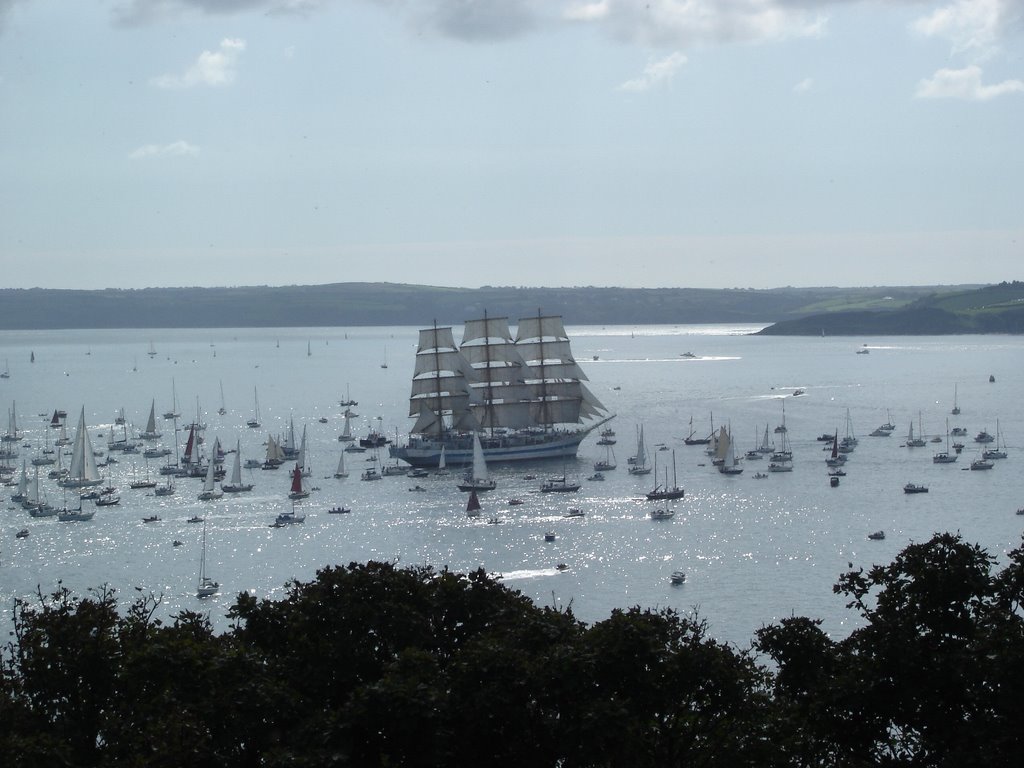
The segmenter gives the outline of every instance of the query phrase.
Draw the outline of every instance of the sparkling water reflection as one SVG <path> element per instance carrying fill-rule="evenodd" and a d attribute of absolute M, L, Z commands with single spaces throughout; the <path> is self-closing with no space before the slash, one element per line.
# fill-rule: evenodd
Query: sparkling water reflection
<path fill-rule="evenodd" d="M 825 630 L 839 636 L 850 630 L 852 617 L 830 588 L 843 569 L 888 561 L 904 546 L 941 530 L 958 530 L 998 556 L 1020 543 L 1024 486 L 1019 469 L 1024 417 L 1020 371 L 1024 370 L 1024 340 L 1013 337 L 782 339 L 748 336 L 751 326 L 570 327 L 574 350 L 598 396 L 615 412 L 617 467 L 602 482 L 585 480 L 605 451 L 591 435 L 575 463 L 491 468 L 499 489 L 481 496 L 482 516 L 466 517 L 466 496 L 454 488 L 456 477 L 359 481 L 371 454 L 347 454 L 348 479 L 332 477 L 342 447 L 340 398 L 358 399 L 356 433 L 375 427 L 404 436 L 416 328 L 22 332 L 0 333 L 12 378 L 0 381 L 0 397 L 16 410 L 24 457 L 36 456 L 53 436 L 43 420 L 58 406 L 74 414 L 84 405 L 95 447 L 105 446 L 120 410 L 141 430 L 153 397 L 159 414 L 171 406 L 172 386 L 185 422 L 199 415 L 225 446 L 240 440 L 243 458 L 262 458 L 266 436 L 306 427 L 313 467 L 305 524 L 276 529 L 268 526 L 287 507 L 288 471 L 243 470 L 254 492 L 199 503 L 199 480 L 179 480 L 174 497 L 128 488 L 130 479 L 155 471 L 159 463 L 126 454 L 108 468 L 108 482 L 119 487 L 122 501 L 81 524 L 32 519 L 4 498 L 0 513 L 0 595 L 4 602 L 64 583 L 80 593 L 108 583 L 127 601 L 141 592 L 162 595 L 164 616 L 185 608 L 208 611 L 218 627 L 238 591 L 280 598 L 289 579 L 307 580 L 322 566 L 374 559 L 492 571 L 539 603 L 568 606 L 586 621 L 601 620 L 616 606 L 670 607 L 707 618 L 713 635 L 745 646 L 758 626 L 796 613 L 823 618 Z M 743 453 L 782 422 L 783 406 L 796 470 L 753 479 L 768 461 L 746 461 L 744 474 L 730 478 L 715 471 L 702 448 L 683 445 L 692 423 L 697 434 L 727 424 Z M 964 452 L 953 466 L 930 462 L 939 445 L 903 448 L 909 420 L 944 442 L 947 417 L 969 429 Z M 846 429 L 847 408 L 859 444 L 838 487 L 829 486 L 819 434 Z M 671 503 L 677 514 L 670 520 L 651 520 L 644 493 L 671 467 L 673 453 L 685 498 Z M 989 472 L 964 471 L 979 451 L 969 438 L 982 429 L 995 432 L 997 418 L 1010 455 Z M 203 526 L 186 522 L 197 513 L 208 522 L 208 572 L 223 585 L 221 594 L 200 603 L 194 596 Z M 658 473 L 635 478 L 624 471 L 641 423 Z M 563 471 L 582 480 L 579 494 L 541 494 L 540 481 Z M 259 394 L 262 430 L 244 427 L 254 410 L 254 388 Z M 888 438 L 867 435 L 891 416 L 898 429 Z M 929 494 L 904 495 L 901 487 L 911 481 L 929 485 Z M 63 504 L 63 493 L 43 480 L 50 502 Z M 687 583 L 673 586 L 668 577 L 677 568 L 687 571 Z M 174 448 L 169 422 L 163 421 L 164 444 Z M 353 508 L 350 515 L 327 514 L 337 504 Z M 950 416 L 955 385 L 962 414 Z M 869 531 L 886 530 L 885 541 L 868 541 Z M 571 506 L 583 510 L 584 517 L 563 517 Z M 379 367 L 385 345 L 390 367 Z M 219 416 L 222 386 L 227 414 Z M 871 354 L 855 355 L 865 342 Z"/>

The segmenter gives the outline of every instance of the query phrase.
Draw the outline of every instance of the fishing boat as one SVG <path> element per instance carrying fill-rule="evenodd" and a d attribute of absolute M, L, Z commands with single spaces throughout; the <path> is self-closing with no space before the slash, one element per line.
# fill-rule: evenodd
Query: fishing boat
<path fill-rule="evenodd" d="M 474 442 L 473 461 L 471 470 L 457 486 L 460 491 L 480 492 L 492 490 L 496 487 L 496 481 L 490 477 L 481 441 L 478 434 L 474 433 L 473 438 Z"/>
<path fill-rule="evenodd" d="M 689 421 L 689 434 L 684 440 L 684 445 L 708 445 L 711 441 L 713 433 L 714 435 L 713 418 L 713 414 L 711 418 L 711 431 L 708 436 L 701 438 L 694 437 L 695 431 L 693 427 L 692 414 Z"/>
<path fill-rule="evenodd" d="M 520 319 L 513 339 L 505 317 L 485 317 L 465 323 L 461 346 L 455 343 L 451 327 L 433 327 L 420 330 L 411 389 L 409 416 L 416 419 L 407 444 L 390 448 L 391 455 L 414 466 L 437 467 L 443 446 L 449 465 L 466 466 L 473 460 L 473 434 L 479 435 L 487 462 L 502 462 L 575 457 L 581 440 L 612 417 L 585 385 L 586 376 L 573 357 L 561 317 L 539 315 Z"/>
<path fill-rule="evenodd" d="M 203 530 L 199 577 L 197 586 L 196 597 L 201 598 L 209 597 L 215 594 L 219 591 L 219 583 L 208 576 L 206 568 L 207 550 L 207 530 L 205 521 L 204 520 Z"/>
<path fill-rule="evenodd" d="M 911 482 L 904 485 L 903 490 L 905 494 L 910 494 L 927 493 L 929 489 L 925 486 Z"/>
<path fill-rule="evenodd" d="M 650 511 L 649 515 L 651 520 L 662 520 L 671 519 L 675 514 L 675 510 L 668 508 L 658 508 Z"/>

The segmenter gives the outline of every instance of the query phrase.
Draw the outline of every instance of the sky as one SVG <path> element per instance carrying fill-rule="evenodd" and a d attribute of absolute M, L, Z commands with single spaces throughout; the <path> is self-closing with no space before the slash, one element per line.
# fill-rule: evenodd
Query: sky
<path fill-rule="evenodd" d="M 1024 0 L 206 0 L 0 0 L 0 287 L 99 288 L 317 284 L 360 281 L 475 287 L 485 285 L 749 288 L 987 283 L 1024 278 Z"/>

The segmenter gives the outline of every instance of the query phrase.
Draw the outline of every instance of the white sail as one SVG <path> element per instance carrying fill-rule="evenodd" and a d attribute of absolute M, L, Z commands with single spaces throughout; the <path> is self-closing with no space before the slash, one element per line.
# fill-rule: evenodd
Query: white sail
<path fill-rule="evenodd" d="M 479 436 L 475 434 L 473 448 L 473 480 L 479 482 L 485 482 L 489 481 L 489 474 Z"/>
<path fill-rule="evenodd" d="M 139 436 L 143 439 L 156 439 L 161 437 L 161 433 L 157 431 L 155 412 L 155 399 L 151 401 L 151 407 L 144 432 Z"/>
<path fill-rule="evenodd" d="M 338 465 L 335 474 L 334 473 L 335 478 L 341 478 L 348 477 L 348 473 L 345 467 L 345 463 L 344 456 L 345 452 L 341 450 Z"/>
<path fill-rule="evenodd" d="M 85 422 L 84 405 L 81 410 L 80 417 L 75 437 L 70 470 L 67 477 L 60 484 L 66 487 L 81 487 L 101 484 L 102 480 L 97 468 L 91 442 Z"/>
<path fill-rule="evenodd" d="M 216 487 L 216 458 L 220 452 L 219 439 L 215 438 L 203 485 L 202 490 L 198 497 L 201 500 L 213 500 L 222 496 L 222 491 Z"/>
<path fill-rule="evenodd" d="M 240 442 L 239 440 L 236 444 L 236 449 L 234 458 L 230 483 L 233 486 L 239 486 L 242 484 L 241 473 Z"/>

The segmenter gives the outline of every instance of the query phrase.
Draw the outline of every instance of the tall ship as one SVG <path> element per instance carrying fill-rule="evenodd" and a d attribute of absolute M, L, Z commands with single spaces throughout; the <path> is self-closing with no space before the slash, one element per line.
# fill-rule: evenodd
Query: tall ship
<path fill-rule="evenodd" d="M 580 442 L 593 430 L 613 417 L 583 383 L 588 379 L 574 359 L 561 317 L 539 315 L 520 319 L 513 338 L 507 318 L 485 316 L 465 323 L 461 345 L 456 345 L 451 327 L 433 327 L 420 330 L 411 390 L 409 416 L 416 419 L 406 445 L 390 445 L 390 455 L 417 467 L 438 467 L 443 453 L 446 465 L 467 465 L 473 462 L 473 437 L 478 434 L 487 463 L 575 457 Z"/>

